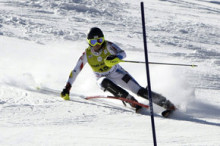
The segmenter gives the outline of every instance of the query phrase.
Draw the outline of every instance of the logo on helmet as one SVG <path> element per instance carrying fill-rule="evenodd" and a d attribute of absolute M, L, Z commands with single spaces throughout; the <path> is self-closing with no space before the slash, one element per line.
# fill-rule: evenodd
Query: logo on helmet
<path fill-rule="evenodd" d="M 99 36 L 94 36 L 94 40 L 95 39 L 99 38 Z"/>

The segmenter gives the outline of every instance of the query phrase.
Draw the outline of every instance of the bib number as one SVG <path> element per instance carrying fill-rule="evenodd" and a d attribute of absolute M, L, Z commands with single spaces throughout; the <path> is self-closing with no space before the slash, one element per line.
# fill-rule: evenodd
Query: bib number
<path fill-rule="evenodd" d="M 108 70 L 110 68 L 108 66 L 104 66 L 104 67 L 99 69 L 99 72 L 104 72 Z"/>

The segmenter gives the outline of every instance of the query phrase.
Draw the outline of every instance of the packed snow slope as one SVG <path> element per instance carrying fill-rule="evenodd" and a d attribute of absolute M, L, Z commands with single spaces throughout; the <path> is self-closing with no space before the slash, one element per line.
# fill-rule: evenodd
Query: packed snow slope
<path fill-rule="evenodd" d="M 140 1 L 118 0 L 19 0 L 0 0 L 0 135 L 0 145 L 101 145 L 123 145 L 130 146 L 153 145 L 151 125 L 149 110 L 145 110 L 142 114 L 136 114 L 129 106 L 125 107 L 120 101 L 112 100 L 86 100 L 72 94 L 70 101 L 64 101 L 59 97 L 59 93 L 65 85 L 70 72 L 78 59 L 88 45 L 86 41 L 86 33 L 90 27 L 98 26 L 103 30 L 106 39 L 112 41 L 126 51 L 128 60 L 144 61 L 144 55 L 140 6 Z M 160 116 L 161 108 L 154 106 L 157 141 L 158 145 L 188 145 L 219 146 L 220 128 L 220 25 L 220 0 L 146 0 L 145 5 L 146 24 L 148 43 L 149 60 L 153 62 L 163 62 L 193 64 L 198 64 L 197 68 L 174 66 L 150 65 L 151 86 L 153 90 L 165 96 L 176 104 L 178 109 L 169 120 Z M 91 70 L 87 64 L 78 77 L 72 88 L 71 93 L 76 93 L 82 95 L 109 95 L 109 93 L 103 93 L 97 86 Z M 143 87 L 147 86 L 145 64 L 138 64 L 120 63 Z M 57 91 L 49 92 L 40 89 L 45 87 Z M 141 103 L 149 104 L 146 100 L 136 97 Z"/>

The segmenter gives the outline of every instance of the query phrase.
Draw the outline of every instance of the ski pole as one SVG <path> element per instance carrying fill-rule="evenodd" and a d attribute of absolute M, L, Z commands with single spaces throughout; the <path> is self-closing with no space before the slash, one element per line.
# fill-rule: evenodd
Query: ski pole
<path fill-rule="evenodd" d="M 171 63 L 167 63 L 153 62 L 149 62 L 149 64 L 153 64 L 162 65 L 170 65 L 181 66 L 185 66 L 196 67 L 199 65 L 189 64 L 179 64 Z M 136 61 L 124 60 L 119 61 L 121 62 L 134 63 L 146 63 L 143 61 Z"/>

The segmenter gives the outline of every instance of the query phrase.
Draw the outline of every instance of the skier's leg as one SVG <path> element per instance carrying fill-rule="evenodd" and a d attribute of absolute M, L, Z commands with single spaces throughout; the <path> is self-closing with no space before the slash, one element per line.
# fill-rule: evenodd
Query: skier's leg
<path fill-rule="evenodd" d="M 100 84 L 103 89 L 104 87 L 104 91 L 106 91 L 106 90 L 113 94 L 114 96 L 118 97 L 122 97 L 126 98 L 128 96 L 128 92 L 123 89 L 122 88 L 118 86 L 110 80 L 106 78 L 104 78 L 101 82 L 101 84 Z"/>
<path fill-rule="evenodd" d="M 126 71 L 121 67 L 118 68 L 120 69 L 118 69 L 113 73 L 109 76 L 108 77 L 108 78 L 121 87 L 130 91 L 134 93 L 134 94 L 138 94 L 137 93 L 141 87 L 135 79 Z"/>
<path fill-rule="evenodd" d="M 117 71 L 113 73 L 109 76 L 107 77 L 109 78 L 113 81 L 118 85 L 119 85 L 124 88 L 129 90 L 134 93 L 146 99 L 148 99 L 148 90 L 140 86 L 130 74 L 122 68 L 120 67 Z M 168 100 L 163 96 L 157 93 L 153 92 L 152 93 L 152 99 L 153 103 L 154 103 L 160 106 L 166 108 L 164 109 L 169 109 L 174 110 L 175 108 L 175 106 Z"/>
<path fill-rule="evenodd" d="M 105 92 L 106 90 L 113 94 L 114 96 L 119 97 L 123 97 L 137 102 L 138 101 L 125 90 L 119 86 L 118 86 L 113 82 L 109 79 L 107 78 L 103 78 L 98 81 L 100 82 L 100 85 Z M 142 107 L 133 104 L 129 104 L 133 107 L 136 108 L 136 111 L 140 109 Z M 99 81 L 101 80 L 101 82 Z"/>
<path fill-rule="evenodd" d="M 166 108 L 164 109 L 175 110 L 175 107 L 173 103 L 168 100 L 163 96 L 157 93 L 152 91 L 151 93 L 152 95 L 152 99 L 153 103 L 154 103 L 160 106 Z M 138 92 L 137 94 L 142 97 L 146 99 L 149 99 L 148 94 L 148 90 L 144 88 L 141 88 Z"/>

